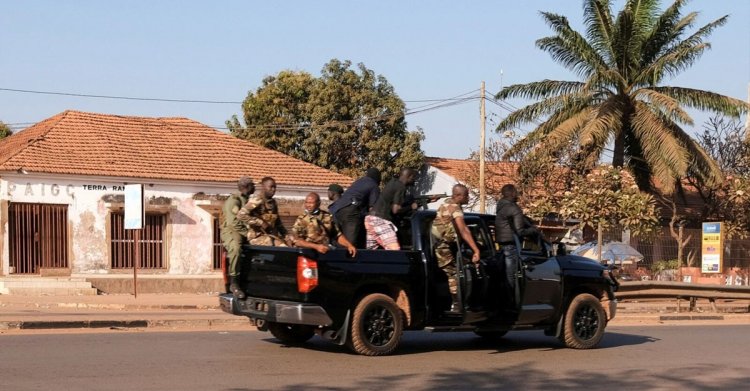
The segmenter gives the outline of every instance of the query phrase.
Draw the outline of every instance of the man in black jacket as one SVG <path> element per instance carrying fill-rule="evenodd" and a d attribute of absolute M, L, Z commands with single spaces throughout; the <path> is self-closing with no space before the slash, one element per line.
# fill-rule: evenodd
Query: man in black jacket
<path fill-rule="evenodd" d="M 363 222 L 364 218 L 375 204 L 380 195 L 380 191 L 379 187 L 381 179 L 381 172 L 376 168 L 368 168 L 364 176 L 355 181 L 341 196 L 329 206 L 329 212 L 333 214 L 338 224 L 340 225 L 342 233 L 350 243 L 354 244 L 358 248 L 363 248 L 365 239 L 363 227 Z"/>
<path fill-rule="evenodd" d="M 497 204 L 496 226 L 495 229 L 496 241 L 500 247 L 504 258 L 508 298 L 517 309 L 519 297 L 516 291 L 516 276 L 519 269 L 520 257 L 518 248 L 514 239 L 514 234 L 521 239 L 526 236 L 534 235 L 539 233 L 538 229 L 532 225 L 529 219 L 524 216 L 521 208 L 517 205 L 518 197 L 518 192 L 514 185 L 508 184 L 501 188 L 502 199 Z"/>

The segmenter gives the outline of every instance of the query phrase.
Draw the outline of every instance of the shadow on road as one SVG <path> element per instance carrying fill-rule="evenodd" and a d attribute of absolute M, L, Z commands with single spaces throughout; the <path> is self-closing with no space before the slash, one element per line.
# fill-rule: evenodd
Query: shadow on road
<path fill-rule="evenodd" d="M 553 337 L 546 336 L 540 331 L 531 331 L 511 332 L 499 340 L 491 340 L 480 337 L 472 333 L 459 332 L 455 333 L 431 333 L 420 331 L 405 332 L 401 343 L 394 355 L 400 355 L 420 354 L 435 351 L 477 351 L 490 349 L 492 354 L 515 351 L 530 350 L 547 350 L 566 349 L 563 344 Z M 607 332 L 597 349 L 605 349 L 657 342 L 658 338 L 643 335 Z M 285 345 L 281 346 L 292 348 L 303 348 L 323 352 L 353 354 L 346 346 L 339 346 L 316 337 L 304 344 L 295 346 Z M 276 338 L 264 338 L 265 342 L 281 344 Z"/>
<path fill-rule="evenodd" d="M 740 375 L 741 371 L 737 369 L 738 376 L 724 378 L 718 382 L 716 379 L 700 381 L 703 376 L 722 369 L 714 365 L 695 367 L 687 367 L 665 373 L 654 373 L 646 369 L 636 369 L 624 371 L 613 375 L 599 371 L 576 371 L 567 375 L 553 374 L 521 364 L 489 370 L 473 371 L 462 368 L 457 368 L 449 372 L 434 374 L 422 383 L 418 389 L 441 390 L 516 390 L 541 389 L 570 390 L 593 389 L 655 389 L 712 390 L 745 389 L 748 381 L 746 376 Z M 421 374 L 382 376 L 375 375 L 363 378 L 357 385 L 356 389 L 400 389 L 402 384 Z M 323 387 L 312 384 L 295 384 L 286 386 L 280 390 L 337 390 L 352 389 L 327 385 Z M 648 383 L 644 385 L 644 379 L 648 379 Z"/>

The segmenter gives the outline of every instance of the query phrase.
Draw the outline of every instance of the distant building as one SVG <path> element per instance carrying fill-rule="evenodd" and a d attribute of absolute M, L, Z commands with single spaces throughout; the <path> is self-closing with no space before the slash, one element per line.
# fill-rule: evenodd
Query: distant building
<path fill-rule="evenodd" d="M 468 186 L 469 179 L 474 179 L 470 181 L 478 184 L 478 164 L 476 160 L 468 159 L 457 159 L 434 157 L 427 157 L 425 163 L 422 174 L 423 187 L 419 190 L 425 194 L 434 194 L 445 193 L 450 196 L 452 188 L 455 184 L 461 183 Z M 500 162 L 486 165 L 488 184 L 498 189 L 506 184 L 513 183 L 512 174 L 518 164 L 510 162 Z M 480 211 L 478 195 L 479 190 L 470 186 L 471 193 L 469 205 L 464 210 L 475 212 Z M 486 195 L 485 212 L 491 214 L 495 213 L 495 207 L 496 201 L 492 195 Z M 444 199 L 429 205 L 430 209 L 436 209 L 443 203 Z"/>
<path fill-rule="evenodd" d="M 219 216 L 225 196 L 235 191 L 238 178 L 248 174 L 258 183 L 262 177 L 271 176 L 277 180 L 277 196 L 283 221 L 289 227 L 295 216 L 302 211 L 302 203 L 307 193 L 314 191 L 325 197 L 327 186 L 334 182 L 347 186 L 352 182 L 350 178 L 226 134 L 187 118 L 152 118 L 65 111 L 0 141 L 0 275 L 19 274 L 39 275 L 50 272 L 88 277 L 132 273 L 134 246 L 132 231 L 126 231 L 123 224 L 124 188 L 125 184 L 145 184 L 146 227 L 141 234 L 141 269 L 144 274 L 171 276 L 219 275 Z"/>

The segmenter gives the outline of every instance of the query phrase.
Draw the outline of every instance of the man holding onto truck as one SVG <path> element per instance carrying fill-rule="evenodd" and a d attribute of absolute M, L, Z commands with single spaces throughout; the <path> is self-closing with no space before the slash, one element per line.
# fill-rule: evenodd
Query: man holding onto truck
<path fill-rule="evenodd" d="M 516 296 L 516 276 L 518 271 L 520 260 L 520 255 L 513 235 L 517 235 L 521 241 L 523 237 L 539 234 L 538 230 L 523 214 L 522 210 L 517 204 L 519 195 L 515 186 L 511 184 L 506 184 L 501 189 L 502 198 L 497 202 L 496 227 L 496 241 L 499 246 L 504 259 L 508 298 L 517 308 L 518 304 Z"/>
<path fill-rule="evenodd" d="M 473 251 L 471 261 L 476 265 L 480 260 L 480 252 L 464 220 L 462 206 L 468 203 L 469 199 L 467 186 L 459 184 L 452 187 L 452 196 L 439 207 L 432 225 L 431 233 L 435 239 L 435 254 L 439 267 L 447 274 L 449 288 L 452 299 L 451 311 L 460 311 L 457 289 L 457 278 L 456 253 L 458 249 L 457 234 L 459 234 L 463 240 Z"/>
<path fill-rule="evenodd" d="M 276 191 L 276 184 L 274 179 L 270 177 L 264 177 L 261 182 L 261 193 L 258 195 L 253 195 L 240 210 L 237 215 L 238 219 L 246 224 L 248 228 L 247 235 L 248 240 L 251 245 L 266 246 L 277 246 L 286 247 L 288 239 L 287 232 L 279 217 L 277 202 L 273 198 Z"/>
<path fill-rule="evenodd" d="M 247 203 L 248 199 L 255 191 L 255 187 L 252 178 L 245 176 L 238 180 L 238 192 L 231 194 L 224 203 L 222 210 L 222 215 L 221 236 L 222 242 L 227 252 L 228 270 L 228 275 L 230 282 L 230 291 L 239 299 L 245 299 L 245 294 L 241 289 L 238 281 L 239 273 L 238 263 L 241 255 L 242 245 L 247 241 L 246 237 L 248 232 L 247 226 L 237 218 L 238 213 L 243 206 Z"/>
<path fill-rule="evenodd" d="M 319 208 L 321 203 L 320 196 L 313 192 L 308 194 L 305 200 L 305 212 L 297 218 L 292 228 L 293 244 L 298 247 L 314 249 L 322 254 L 328 253 L 330 245 L 334 239 L 340 245 L 346 248 L 352 257 L 356 255 L 356 249 L 342 234 L 330 213 Z"/>

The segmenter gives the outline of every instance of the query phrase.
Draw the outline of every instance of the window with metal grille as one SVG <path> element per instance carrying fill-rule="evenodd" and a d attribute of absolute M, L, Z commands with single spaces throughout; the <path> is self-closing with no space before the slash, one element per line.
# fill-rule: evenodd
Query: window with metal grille
<path fill-rule="evenodd" d="M 213 221 L 213 252 L 212 256 L 213 262 L 213 269 L 217 270 L 222 268 L 221 261 L 221 255 L 223 248 L 223 244 L 221 239 L 220 216 L 214 216 Z"/>
<path fill-rule="evenodd" d="M 68 260 L 67 205 L 15 203 L 10 203 L 8 211 L 9 249 L 11 273 L 20 274 L 32 274 L 39 273 L 39 268 L 68 268 Z"/>
<path fill-rule="evenodd" d="M 139 268 L 148 269 L 162 269 L 166 267 L 164 260 L 164 233 L 166 225 L 166 216 L 162 214 L 146 214 L 143 230 L 141 230 L 139 241 L 140 253 L 140 263 Z M 111 215 L 110 230 L 110 241 L 111 269 L 117 269 L 132 268 L 135 260 L 135 230 L 125 230 L 124 225 L 124 213 L 114 211 Z"/>

